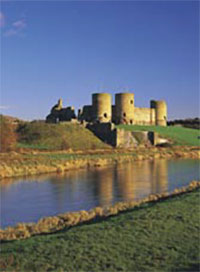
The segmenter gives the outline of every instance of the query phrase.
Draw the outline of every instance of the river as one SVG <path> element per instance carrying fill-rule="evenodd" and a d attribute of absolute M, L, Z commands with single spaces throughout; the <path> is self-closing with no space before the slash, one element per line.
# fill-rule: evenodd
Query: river
<path fill-rule="evenodd" d="M 189 159 L 183 159 L 169 160 L 161 159 L 153 161 L 143 161 L 126 163 L 100 168 L 96 168 L 88 170 L 71 170 L 61 175 L 55 174 L 30 177 L 11 180 L 6 179 L 1 181 L 1 228 L 14 225 L 20 222 L 36 222 L 42 217 L 47 216 L 51 216 L 70 211 L 88 210 L 96 206 L 106 206 L 121 201 L 139 200 L 151 194 L 168 191 L 172 191 L 177 188 L 187 185 L 190 181 L 199 179 L 199 160 Z"/>

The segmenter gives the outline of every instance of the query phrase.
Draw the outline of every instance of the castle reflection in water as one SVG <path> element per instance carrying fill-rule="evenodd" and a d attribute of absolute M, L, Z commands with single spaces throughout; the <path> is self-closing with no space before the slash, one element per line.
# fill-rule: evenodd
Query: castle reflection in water
<path fill-rule="evenodd" d="M 142 198 L 150 194 L 161 193 L 159 192 L 167 191 L 168 187 L 168 164 L 166 160 L 161 160 L 159 161 L 151 161 L 153 162 L 145 161 L 137 162 L 136 164 L 130 163 L 125 164 L 116 166 L 111 172 L 110 169 L 101 170 L 96 172 L 97 185 L 97 189 L 99 198 L 99 203 L 101 206 L 108 205 L 113 203 L 113 199 L 116 198 L 122 201 L 126 201 L 137 200 Z"/>
<path fill-rule="evenodd" d="M 62 207 L 67 200 L 69 206 L 73 205 L 80 206 L 82 202 L 88 203 L 88 209 L 91 203 L 95 206 L 107 206 L 112 204 L 117 201 L 128 201 L 140 199 L 148 195 L 162 192 L 168 190 L 168 164 L 167 160 L 160 160 L 158 161 L 150 161 L 132 162 L 124 164 L 119 164 L 114 166 L 103 168 L 99 168 L 88 171 L 84 170 L 78 171 L 71 171 L 59 176 L 57 175 L 49 179 L 52 187 L 52 193 L 55 192 L 54 197 L 53 197 L 58 206 L 57 208 Z"/>
<path fill-rule="evenodd" d="M 132 162 L 128 163 L 119 164 L 102 168 L 97 168 L 81 170 L 72 170 L 60 175 L 56 174 L 52 175 L 33 176 L 29 178 L 20 178 L 17 180 L 2 180 L 0 185 L 1 189 L 1 224 L 3 227 L 21 222 L 34 222 L 44 216 L 50 216 L 66 212 L 82 210 L 88 210 L 96 206 L 107 206 L 122 201 L 129 201 L 142 199 L 150 194 L 154 194 L 172 190 L 186 185 L 192 180 L 197 180 L 199 176 L 199 161 L 190 159 L 170 160 L 161 159 L 161 160 Z"/>
<path fill-rule="evenodd" d="M 154 161 L 145 161 L 125 163 L 103 168 L 99 168 L 90 170 L 69 171 L 62 175 L 57 175 L 57 174 L 49 176 L 48 175 L 34 176 L 27 179 L 29 181 L 26 185 L 31 189 L 35 183 L 40 183 L 39 187 L 42 191 L 43 183 L 48 183 L 48 187 L 45 193 L 39 196 L 48 198 L 48 201 L 53 201 L 59 210 L 68 203 L 68 206 L 80 206 L 83 201 L 88 202 L 88 207 L 100 205 L 101 206 L 106 206 L 114 203 L 116 200 L 121 201 L 128 201 L 140 199 L 148 195 L 162 192 L 168 190 L 168 160 L 156 160 Z M 9 188 L 21 183 L 22 179 L 20 178 L 14 182 L 11 180 L 2 181 L 1 186 L 1 190 L 5 191 L 9 190 Z"/>

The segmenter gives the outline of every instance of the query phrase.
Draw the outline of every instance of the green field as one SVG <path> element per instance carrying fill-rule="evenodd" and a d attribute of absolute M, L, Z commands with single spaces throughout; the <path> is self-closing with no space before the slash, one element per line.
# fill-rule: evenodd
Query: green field
<path fill-rule="evenodd" d="M 198 146 L 200 143 L 200 139 L 198 139 L 198 136 L 200 136 L 200 134 L 198 130 L 194 129 L 172 126 L 163 127 L 159 126 L 149 126 L 129 125 L 118 125 L 117 128 L 122 128 L 129 131 L 154 131 L 158 133 L 165 138 L 171 139 L 176 145 L 187 145 Z"/>
<path fill-rule="evenodd" d="M 25 240 L 3 243 L 1 245 L 1 271 L 106 271 L 198 271 L 199 269 L 199 258 L 200 246 L 199 233 L 200 229 L 199 222 L 199 196 L 200 190 L 195 191 L 153 204 L 147 204 L 134 209 L 109 218 L 78 226 L 53 234 L 36 236 Z"/>

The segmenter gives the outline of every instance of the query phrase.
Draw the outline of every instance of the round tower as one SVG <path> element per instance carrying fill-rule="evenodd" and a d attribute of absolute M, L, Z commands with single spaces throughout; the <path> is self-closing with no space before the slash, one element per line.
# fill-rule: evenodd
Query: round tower
<path fill-rule="evenodd" d="M 115 119 L 117 124 L 133 124 L 134 120 L 134 94 L 132 93 L 119 93 L 115 95 L 115 109 L 116 117 Z"/>
<path fill-rule="evenodd" d="M 97 120 L 100 122 L 110 122 L 111 120 L 112 112 L 112 108 L 111 95 L 107 93 L 96 93 L 92 95 L 92 100 L 93 116 L 93 120 Z"/>
<path fill-rule="evenodd" d="M 150 104 L 152 109 L 153 107 L 155 110 L 155 117 L 156 125 L 162 126 L 166 126 L 167 124 L 167 106 L 165 101 L 163 100 L 158 101 L 152 100 L 151 100 Z"/>

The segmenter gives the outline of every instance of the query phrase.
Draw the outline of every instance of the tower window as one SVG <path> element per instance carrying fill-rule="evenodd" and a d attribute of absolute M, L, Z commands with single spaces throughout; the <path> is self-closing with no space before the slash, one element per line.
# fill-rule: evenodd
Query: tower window
<path fill-rule="evenodd" d="M 124 111 L 123 116 L 124 117 L 126 117 L 126 113 Z"/>
<path fill-rule="evenodd" d="M 133 104 L 133 100 L 130 100 L 130 104 Z"/>
<path fill-rule="evenodd" d="M 104 113 L 104 117 L 107 118 L 107 113 Z"/>

